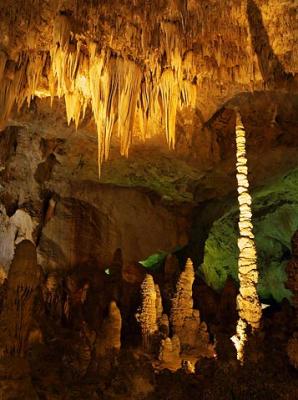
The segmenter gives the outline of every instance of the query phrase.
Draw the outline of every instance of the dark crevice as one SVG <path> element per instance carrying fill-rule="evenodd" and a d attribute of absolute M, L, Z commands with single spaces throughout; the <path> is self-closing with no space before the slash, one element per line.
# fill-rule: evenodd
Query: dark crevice
<path fill-rule="evenodd" d="M 253 47 L 258 59 L 259 66 L 266 88 L 273 89 L 290 86 L 294 78 L 292 74 L 285 71 L 283 66 L 274 52 L 270 44 L 269 38 L 266 30 L 264 24 L 261 12 L 259 8 L 254 0 L 248 0 L 247 5 L 247 14 L 252 42 Z"/>

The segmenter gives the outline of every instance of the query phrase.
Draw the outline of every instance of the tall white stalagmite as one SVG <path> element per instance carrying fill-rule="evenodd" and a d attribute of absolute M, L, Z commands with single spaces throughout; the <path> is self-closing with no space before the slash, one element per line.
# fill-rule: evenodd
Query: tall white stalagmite
<path fill-rule="evenodd" d="M 253 231 L 251 205 L 252 201 L 249 192 L 248 173 L 246 153 L 246 145 L 245 130 L 241 118 L 240 113 L 236 111 L 236 137 L 237 161 L 236 165 L 237 171 L 238 193 L 238 199 L 240 211 L 239 224 L 239 234 L 238 245 L 239 249 L 238 268 L 238 273 L 240 284 L 240 292 L 237 297 L 237 303 L 239 318 L 236 330 L 236 334 L 232 339 L 236 347 L 238 360 L 242 363 L 244 359 L 244 347 L 247 340 L 247 330 L 250 325 L 252 332 L 259 328 L 262 313 L 257 291 L 258 276 L 257 263 L 257 257 Z"/>

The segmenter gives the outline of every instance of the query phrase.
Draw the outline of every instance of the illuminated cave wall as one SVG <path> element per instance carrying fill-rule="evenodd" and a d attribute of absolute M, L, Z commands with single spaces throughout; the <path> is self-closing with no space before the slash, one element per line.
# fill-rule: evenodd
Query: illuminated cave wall
<path fill-rule="evenodd" d="M 279 302 L 284 298 L 290 298 L 291 292 L 285 288 L 284 283 L 286 281 L 285 264 L 290 255 L 291 244 L 291 238 L 298 226 L 298 169 L 296 169 L 271 184 L 253 192 L 253 221 L 258 257 L 260 280 L 258 287 L 258 293 L 264 299 L 272 298 Z M 237 261 L 238 257 L 237 238 L 237 232 L 238 210 L 235 202 L 227 213 L 214 222 L 205 245 L 205 253 L 202 271 L 208 284 L 217 289 L 221 289 L 229 275 L 238 281 Z"/>

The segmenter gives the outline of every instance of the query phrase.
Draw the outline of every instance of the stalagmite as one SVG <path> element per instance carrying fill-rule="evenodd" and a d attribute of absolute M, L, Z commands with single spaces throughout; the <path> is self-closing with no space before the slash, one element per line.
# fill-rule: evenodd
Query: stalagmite
<path fill-rule="evenodd" d="M 162 318 L 163 312 L 163 310 L 162 299 L 159 287 L 156 283 L 155 285 L 156 297 L 156 312 L 157 322 L 159 326 Z"/>
<path fill-rule="evenodd" d="M 142 333 L 143 345 L 145 349 L 150 350 L 151 342 L 154 335 L 158 330 L 157 321 L 157 298 L 156 291 L 152 275 L 147 274 L 141 286 L 142 304 L 136 316 L 137 320 L 140 324 L 141 329 Z"/>
<path fill-rule="evenodd" d="M 100 333 L 98 336 L 95 344 L 97 357 L 102 357 L 107 355 L 111 353 L 116 353 L 120 351 L 121 345 L 121 336 L 122 320 L 120 311 L 115 301 L 112 301 L 109 306 L 109 313 L 107 318 L 103 322 L 102 328 Z"/>
<path fill-rule="evenodd" d="M 240 211 L 239 222 L 239 234 L 238 245 L 239 249 L 238 268 L 238 275 L 240 283 L 240 292 L 237 297 L 237 305 L 239 318 L 236 330 L 236 335 L 231 338 L 236 347 L 238 360 L 243 364 L 244 358 L 244 348 L 248 333 L 249 326 L 253 332 L 260 327 L 260 323 L 262 311 L 257 292 L 258 275 L 257 264 L 257 257 L 251 219 L 252 215 L 251 208 L 251 197 L 248 191 L 249 185 L 247 177 L 248 170 L 247 169 L 246 146 L 245 130 L 241 118 L 240 113 L 236 112 L 236 152 L 237 161 L 236 166 L 237 170 L 238 194 L 238 199 Z"/>
<path fill-rule="evenodd" d="M 4 355 L 21 356 L 25 355 L 27 347 L 27 341 L 31 324 L 33 303 L 34 299 L 35 291 L 39 283 L 40 273 L 37 263 L 37 258 L 34 244 L 28 240 L 24 240 L 17 245 L 14 258 L 8 274 L 8 281 L 7 296 L 4 303 L 4 311 L 1 316 L 0 333 L 0 357 Z"/>
<path fill-rule="evenodd" d="M 161 368 L 166 368 L 172 371 L 174 371 L 178 370 L 181 366 L 181 361 L 180 354 L 181 350 L 179 337 L 175 334 L 172 338 L 172 339 L 168 337 L 165 339 L 161 341 L 161 344 L 158 358 L 161 364 Z"/>
<path fill-rule="evenodd" d="M 194 280 L 194 271 L 192 262 L 190 258 L 186 261 L 185 270 L 181 274 L 177 283 L 176 294 L 172 301 L 171 314 L 170 320 L 173 328 L 173 332 L 179 336 L 183 336 L 184 332 L 183 333 L 185 319 L 191 317 L 193 312 L 193 308 L 192 287 Z"/>
<path fill-rule="evenodd" d="M 172 301 L 171 316 L 171 322 L 173 333 L 177 335 L 179 338 L 183 355 L 192 359 L 198 359 L 201 357 L 214 357 L 215 352 L 213 344 L 210 342 L 206 324 L 201 322 L 199 310 L 193 309 L 193 305 L 192 288 L 195 277 L 193 265 L 191 259 L 188 259 L 186 263 L 185 269 L 181 274 L 178 281 L 176 289 L 176 294 Z"/>

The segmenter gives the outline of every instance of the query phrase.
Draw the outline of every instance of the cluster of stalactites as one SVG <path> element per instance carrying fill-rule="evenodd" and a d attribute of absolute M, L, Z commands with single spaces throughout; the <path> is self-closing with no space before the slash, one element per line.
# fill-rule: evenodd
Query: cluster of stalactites
<path fill-rule="evenodd" d="M 177 109 L 186 106 L 195 107 L 197 87 L 193 80 L 194 65 L 191 52 L 183 54 L 177 29 L 174 24 L 163 22 L 161 26 L 162 37 L 161 49 L 166 55 L 166 62 L 162 63 L 154 54 L 149 53 L 145 65 L 113 52 L 108 48 L 101 48 L 94 42 L 84 42 L 72 33 L 69 18 L 64 15 L 57 15 L 53 30 L 53 41 L 49 52 L 32 52 L 20 55 L 18 61 L 7 60 L 6 54 L 0 51 L 0 128 L 4 127 L 15 103 L 20 108 L 27 99 L 28 106 L 34 96 L 45 97 L 64 96 L 68 125 L 73 121 L 77 128 L 84 117 L 88 104 L 91 106 L 96 124 L 98 136 L 98 156 L 99 176 L 102 162 L 108 160 L 112 133 L 117 131 L 120 141 L 120 153 L 127 158 L 134 132 L 144 140 L 152 135 L 151 125 L 159 121 L 163 123 L 168 144 L 171 149 L 175 148 L 175 130 Z"/>
<path fill-rule="evenodd" d="M 178 107 L 189 106 L 194 107 L 196 99 L 196 85 L 191 82 L 192 76 L 193 62 L 191 52 L 182 57 L 182 51 L 179 46 L 178 32 L 173 28 L 173 24 L 162 24 L 162 30 L 164 39 L 162 44 L 168 59 L 162 71 L 159 61 L 149 54 L 149 61 L 147 65 L 141 65 L 128 58 L 113 54 L 109 48 L 99 49 L 97 43 L 91 42 L 88 46 L 78 41 L 70 46 L 69 39 L 71 32 L 67 17 L 60 15 L 55 23 L 53 48 L 51 52 L 52 66 L 51 82 L 52 94 L 65 95 L 68 124 L 73 120 L 77 126 L 85 114 L 87 103 L 91 99 L 91 106 L 97 127 L 98 139 L 98 163 L 100 176 L 102 162 L 108 160 L 112 134 L 116 123 L 118 136 L 120 140 L 120 154 L 127 157 L 132 142 L 136 119 L 138 119 L 138 126 L 142 140 L 150 136 L 149 121 L 161 116 L 164 124 L 167 142 L 171 149 L 175 148 L 175 135 L 176 116 Z"/>
<path fill-rule="evenodd" d="M 237 297 L 237 303 L 239 318 L 235 335 L 232 339 L 235 345 L 237 352 L 237 357 L 242 363 L 244 358 L 244 346 L 247 339 L 247 329 L 249 325 L 253 331 L 259 328 L 261 317 L 261 307 L 257 292 L 258 275 L 256 250 L 253 232 L 251 205 L 252 201 L 249 192 L 248 173 L 246 153 L 246 143 L 245 132 L 239 111 L 236 114 L 236 133 L 237 165 L 238 199 L 240 211 L 239 224 L 239 234 L 238 245 L 239 249 L 238 268 L 238 274 L 240 285 L 239 293 Z"/>

